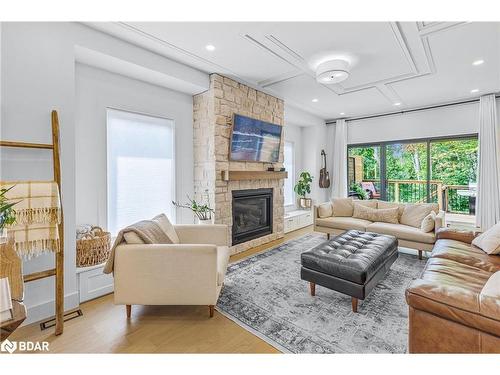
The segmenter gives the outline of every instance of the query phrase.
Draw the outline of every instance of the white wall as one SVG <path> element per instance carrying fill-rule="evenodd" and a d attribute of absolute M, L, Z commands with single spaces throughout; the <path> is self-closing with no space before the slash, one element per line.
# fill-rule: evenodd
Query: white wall
<path fill-rule="evenodd" d="M 167 89 L 77 63 L 76 68 L 76 225 L 90 223 L 106 228 L 107 222 L 107 203 L 106 194 L 107 188 L 106 173 L 106 107 L 142 113 L 174 120 L 175 125 L 176 167 L 176 185 L 177 199 L 185 200 L 186 194 L 193 195 L 193 157 L 192 96 Z M 178 209 L 175 220 L 179 223 L 193 223 L 194 217 L 188 210 Z"/>
<path fill-rule="evenodd" d="M 479 119 L 479 103 L 470 103 L 468 104 L 458 105 L 418 111 L 355 121 L 348 121 L 348 143 L 350 144 L 411 139 L 477 133 L 479 128 L 478 117 Z"/>
<path fill-rule="evenodd" d="M 327 142 L 329 142 L 328 135 L 328 130 L 326 124 L 311 126 L 302 128 L 302 169 L 311 173 L 313 180 L 311 190 L 311 197 L 314 204 L 322 203 L 328 199 L 330 189 L 319 188 L 319 176 L 322 163 L 321 150 L 324 149 L 328 154 Z M 327 161 L 330 162 L 329 157 L 331 160 L 331 155 L 327 155 Z"/>
<path fill-rule="evenodd" d="M 289 174 L 288 178 L 293 180 L 293 185 L 296 183 L 302 170 L 302 128 L 285 122 L 284 133 L 285 141 L 292 142 L 294 146 L 294 175 Z M 296 204 L 293 206 L 285 206 L 285 211 L 290 211 L 297 208 Z"/>
<path fill-rule="evenodd" d="M 178 74 L 180 80 L 192 80 L 190 87 L 208 84 L 208 77 L 202 73 L 125 42 L 76 23 L 59 22 L 55 23 L 3 23 L 1 37 L 1 73 L 2 77 L 1 96 L 2 103 L 1 120 L 1 139 L 50 143 L 50 110 L 58 109 L 61 129 L 62 183 L 62 200 L 65 216 L 65 310 L 78 306 L 78 296 L 76 280 L 75 251 L 76 192 L 75 159 L 75 47 L 79 46 L 98 51 L 123 59 L 133 59 L 134 65 L 148 64 L 148 69 L 159 69 L 165 74 Z M 21 151 L 10 150 L 2 153 L 1 168 L 1 179 L 34 179 L 51 177 L 50 154 L 35 150 Z M 28 309 L 27 323 L 54 315 L 54 278 L 48 278 L 25 285 L 25 303 Z M 43 256 L 23 264 L 26 273 L 49 268 L 53 262 L 52 256 Z"/>

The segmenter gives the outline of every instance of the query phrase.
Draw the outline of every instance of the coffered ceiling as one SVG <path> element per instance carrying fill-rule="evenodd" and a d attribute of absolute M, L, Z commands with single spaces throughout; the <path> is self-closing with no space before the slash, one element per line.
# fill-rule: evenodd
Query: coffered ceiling
<path fill-rule="evenodd" d="M 485 93 L 500 92 L 500 23 L 432 22 L 350 22 L 310 23 L 306 22 L 280 23 L 216 23 L 128 22 L 124 23 L 91 23 L 87 25 L 208 73 L 220 73 L 280 97 L 287 103 L 325 119 L 359 116 L 469 99 Z M 318 84 L 315 79 L 315 68 L 321 61 L 341 56 L 351 62 L 352 69 L 348 79 L 338 84 L 330 85 Z M 472 65 L 477 60 L 484 60 L 481 65 Z M 207 44 L 216 47 L 211 51 L 206 49 Z"/>

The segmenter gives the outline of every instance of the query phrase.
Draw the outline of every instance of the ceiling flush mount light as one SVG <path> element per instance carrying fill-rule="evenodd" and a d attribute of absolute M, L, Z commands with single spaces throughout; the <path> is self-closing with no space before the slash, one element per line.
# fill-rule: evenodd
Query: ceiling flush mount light
<path fill-rule="evenodd" d="M 215 46 L 211 44 L 209 44 L 205 46 L 205 49 L 208 51 L 213 51 L 215 50 Z"/>
<path fill-rule="evenodd" d="M 316 78 L 317 82 L 325 84 L 333 84 L 341 82 L 345 80 L 349 77 L 350 71 L 350 66 L 348 61 L 340 59 L 333 59 L 319 64 L 316 70 Z"/>
<path fill-rule="evenodd" d="M 475 66 L 482 65 L 484 62 L 484 60 L 480 59 L 478 60 L 476 60 L 471 64 Z"/>
<path fill-rule="evenodd" d="M 471 94 L 478 93 L 479 91 L 479 89 L 473 89 L 469 92 L 471 92 Z"/>
<path fill-rule="evenodd" d="M 313 101 L 312 102 L 316 103 L 316 102 L 320 101 L 319 100 L 315 98 L 311 100 Z"/>

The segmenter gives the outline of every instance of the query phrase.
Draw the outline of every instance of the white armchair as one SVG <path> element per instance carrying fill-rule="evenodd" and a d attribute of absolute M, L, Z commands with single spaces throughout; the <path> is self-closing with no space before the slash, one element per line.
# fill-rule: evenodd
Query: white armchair
<path fill-rule="evenodd" d="M 131 316 L 131 305 L 208 305 L 211 318 L 214 313 L 214 309 L 221 291 L 229 259 L 228 236 L 228 229 L 226 225 L 174 225 L 175 230 L 180 240 L 180 244 L 120 244 L 116 249 L 114 261 L 114 304 L 122 304 L 127 306 L 127 317 Z"/>

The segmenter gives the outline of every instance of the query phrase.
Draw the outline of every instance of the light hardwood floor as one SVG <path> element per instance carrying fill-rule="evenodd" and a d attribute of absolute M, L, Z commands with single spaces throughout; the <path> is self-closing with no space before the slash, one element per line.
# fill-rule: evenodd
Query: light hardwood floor
<path fill-rule="evenodd" d="M 39 324 L 32 324 L 19 329 L 11 335 L 11 340 L 49 341 L 50 353 L 279 353 L 276 349 L 216 311 L 213 318 L 208 318 L 208 306 L 133 306 L 131 319 L 127 321 L 125 306 L 114 306 L 112 294 L 103 297 L 84 303 L 80 306 L 84 316 L 66 322 L 63 335 L 55 337 L 53 328 L 41 332 Z M 254 254 L 274 247 L 286 241 L 303 235 L 312 231 L 312 226 L 286 234 L 284 238 L 249 250 L 231 257 L 230 261 L 233 262 Z"/>

